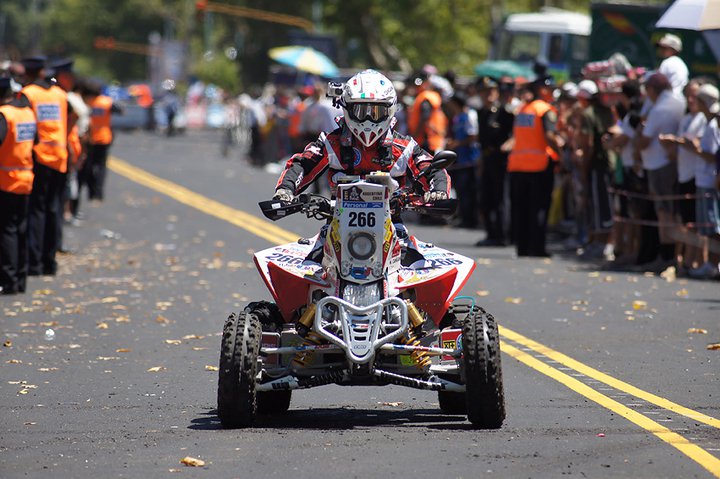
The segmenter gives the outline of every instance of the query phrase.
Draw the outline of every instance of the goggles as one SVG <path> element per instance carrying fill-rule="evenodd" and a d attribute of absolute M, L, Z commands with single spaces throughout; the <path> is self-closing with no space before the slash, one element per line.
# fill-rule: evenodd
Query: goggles
<path fill-rule="evenodd" d="M 380 122 L 386 120 L 390 114 L 391 106 L 392 105 L 379 103 L 351 103 L 348 107 L 348 111 L 350 115 L 354 120 L 362 122 L 363 121 L 369 120 L 373 122 Z"/>

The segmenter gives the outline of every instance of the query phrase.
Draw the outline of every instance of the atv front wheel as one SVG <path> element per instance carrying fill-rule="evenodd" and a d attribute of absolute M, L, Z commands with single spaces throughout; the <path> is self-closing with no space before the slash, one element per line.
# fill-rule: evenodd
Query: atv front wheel
<path fill-rule="evenodd" d="M 262 391 L 257 393 L 258 413 L 267 415 L 284 413 L 288 410 L 291 402 L 292 390 L 283 390 L 281 391 Z"/>
<path fill-rule="evenodd" d="M 483 309 L 475 307 L 469 315 L 463 325 L 462 341 L 463 349 L 463 361 L 465 372 L 467 413 L 469 421 L 478 428 L 493 429 L 500 428 L 505 417 L 505 408 L 498 328 L 493 316 L 487 313 Z"/>
<path fill-rule="evenodd" d="M 223 330 L 219 370 L 218 393 L 218 415 L 224 428 L 237 428 L 250 426 L 254 422 L 257 412 L 256 376 L 261 334 L 260 322 L 254 317 L 244 311 L 238 314 L 231 314 L 225 324 Z"/>

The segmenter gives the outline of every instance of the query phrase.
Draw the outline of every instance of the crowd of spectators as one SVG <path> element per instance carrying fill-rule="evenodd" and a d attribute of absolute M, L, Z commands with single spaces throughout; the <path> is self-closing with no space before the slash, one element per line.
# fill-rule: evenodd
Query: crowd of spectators
<path fill-rule="evenodd" d="M 718 278 L 720 220 L 718 197 L 718 92 L 715 78 L 688 78 L 688 70 L 678 55 L 682 48 L 679 38 L 667 34 L 657 45 L 661 62 L 658 70 L 627 69 L 619 82 L 616 74 L 613 85 L 588 68 L 583 79 L 550 85 L 558 152 L 553 168 L 552 200 L 547 215 L 549 230 L 557 240 L 551 249 L 556 253 L 569 252 L 579 259 L 603 262 L 606 268 L 661 272 L 675 266 L 677 274 L 700 278 Z M 485 230 L 476 246 L 503 246 L 517 242 L 510 219 L 507 162 L 514 143 L 513 132 L 516 115 L 533 97 L 533 82 L 511 77 L 459 79 L 451 73 L 441 75 L 429 64 L 416 74 L 394 82 L 401 101 L 394 129 L 413 136 L 427 151 L 454 150 L 459 158 L 450 171 L 459 206 L 453 226 Z M 256 166 L 284 160 L 321 132 L 334 129 L 333 117 L 340 114 L 325 96 L 325 85 L 319 82 L 298 88 L 270 87 L 254 97 L 244 96 L 241 109 L 250 116 L 254 131 L 250 156 Z"/>

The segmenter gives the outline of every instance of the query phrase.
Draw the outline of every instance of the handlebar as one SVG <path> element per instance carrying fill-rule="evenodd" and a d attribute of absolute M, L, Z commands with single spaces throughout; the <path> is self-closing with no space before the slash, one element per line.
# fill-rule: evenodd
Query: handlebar
<path fill-rule="evenodd" d="M 304 213 L 306 217 L 321 220 L 331 219 L 333 215 L 333 201 L 321 195 L 311 194 L 301 194 L 289 202 L 277 200 L 264 201 L 259 203 L 261 210 L 266 218 L 275 221 L 297 213 Z M 422 195 L 414 193 L 407 187 L 396 191 L 390 199 L 390 209 L 393 214 L 398 214 L 404 211 L 413 211 L 423 214 L 435 216 L 446 216 L 451 215 L 457 210 L 457 200 L 453 199 L 438 200 L 432 203 L 425 203 Z"/>

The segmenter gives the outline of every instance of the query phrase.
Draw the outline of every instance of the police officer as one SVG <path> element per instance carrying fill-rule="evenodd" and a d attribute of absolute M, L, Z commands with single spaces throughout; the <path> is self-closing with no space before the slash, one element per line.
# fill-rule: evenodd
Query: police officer
<path fill-rule="evenodd" d="M 32 152 L 37 130 L 35 115 L 29 104 L 13 95 L 10 77 L 1 77 L 0 82 L 0 294 L 14 294 L 24 292 L 26 288 L 27 268 L 27 221 L 29 198 L 33 185 L 33 161 Z"/>
<path fill-rule="evenodd" d="M 410 135 L 416 139 L 421 148 L 434 153 L 444 149 L 448 127 L 448 120 L 442 109 L 442 96 L 432 85 L 429 75 L 421 72 L 414 81 L 418 92 L 414 102 L 408 113 L 408 127 Z"/>
<path fill-rule="evenodd" d="M 110 97 L 101 93 L 101 85 L 97 82 L 89 81 L 85 86 L 83 97 L 84 101 L 90 108 L 89 143 L 86 162 L 83 168 L 83 175 L 88 185 L 90 200 L 100 201 L 104 200 L 104 186 L 106 174 L 106 164 L 110 146 L 113 140 L 113 132 L 111 126 L 111 116 L 113 112 L 122 113 L 122 109 L 115 105 Z"/>
<path fill-rule="evenodd" d="M 67 94 L 59 87 L 45 80 L 44 70 L 46 61 L 45 57 L 30 57 L 22 61 L 26 71 L 27 82 L 22 91 L 22 95 L 30 104 L 37 118 L 38 142 L 33 149 L 34 167 L 34 181 L 30 199 L 28 227 L 29 263 L 29 275 L 54 275 L 57 270 L 56 254 L 60 244 L 62 221 L 61 222 L 62 202 L 66 177 L 68 156 L 67 143 L 67 134 L 68 111 Z"/>
<path fill-rule="evenodd" d="M 541 76 L 529 85 L 532 99 L 521 107 L 516 117 L 513 131 L 514 145 L 508 159 L 508 171 L 510 175 L 511 218 L 513 233 L 518 256 L 549 257 L 546 248 L 546 227 L 553 185 L 553 167 L 559 156 L 558 151 L 563 145 L 563 139 L 556 134 L 557 115 L 555 109 L 550 103 L 555 85 L 551 76 Z"/>
<path fill-rule="evenodd" d="M 482 77 L 477 84 L 483 106 L 478 113 L 479 132 L 478 136 L 481 142 L 482 164 L 480 179 L 480 204 L 486 232 L 486 238 L 476 243 L 476 246 L 503 246 L 506 241 L 504 223 L 504 202 L 505 186 L 508 151 L 506 145 L 512 134 L 514 115 L 510 110 L 509 105 L 500 103 L 500 85 L 494 79 L 487 77 Z"/>

